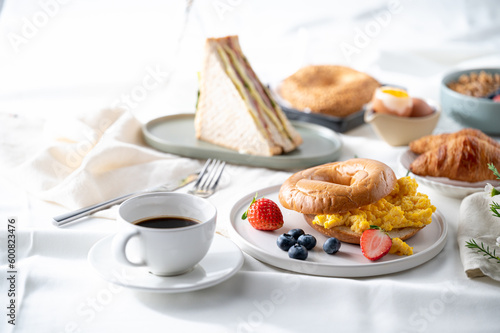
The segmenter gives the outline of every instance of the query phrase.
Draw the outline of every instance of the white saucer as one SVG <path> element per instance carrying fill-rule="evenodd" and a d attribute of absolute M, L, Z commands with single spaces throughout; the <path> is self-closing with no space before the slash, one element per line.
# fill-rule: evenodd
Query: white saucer
<path fill-rule="evenodd" d="M 91 249 L 88 255 L 88 259 L 91 265 L 99 274 L 104 279 L 112 283 L 125 287 L 138 290 L 153 292 L 172 293 L 176 293 L 192 291 L 210 287 L 220 283 L 226 280 L 235 274 L 241 267 L 243 263 L 243 256 L 241 250 L 230 240 L 222 236 L 216 234 L 209 252 L 193 270 L 183 275 L 168 277 L 162 277 L 151 274 L 146 267 L 134 267 L 121 264 L 116 261 L 111 255 L 111 244 L 113 236 L 107 237 L 97 242 Z"/>

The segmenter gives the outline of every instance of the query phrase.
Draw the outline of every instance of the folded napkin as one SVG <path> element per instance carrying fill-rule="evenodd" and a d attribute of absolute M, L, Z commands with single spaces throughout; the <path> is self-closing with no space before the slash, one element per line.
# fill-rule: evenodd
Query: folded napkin
<path fill-rule="evenodd" d="M 147 146 L 142 138 L 141 123 L 129 112 L 118 109 L 107 109 L 79 116 L 46 120 L 36 120 L 13 116 L 4 118 L 0 126 L 3 133 L 0 137 L 0 171 L 29 192 L 44 200 L 54 202 L 73 210 L 129 193 L 158 185 L 173 179 L 179 179 L 186 175 L 199 169 L 201 165 L 200 161 L 185 158 L 157 151 Z"/>
<path fill-rule="evenodd" d="M 458 230 L 458 241 L 461 260 L 463 264 L 465 272 L 469 278 L 488 276 L 495 280 L 500 281 L 500 263 L 493 259 L 487 259 L 482 253 L 478 253 L 476 249 L 471 249 L 466 247 L 466 242 L 474 239 L 480 246 L 482 242 L 485 249 L 488 245 L 491 253 L 496 249 L 496 256 L 500 256 L 500 247 L 496 244 L 496 240 L 500 235 L 500 218 L 493 216 L 489 205 L 494 201 L 500 204 L 500 194 L 493 197 L 485 191 L 470 195 L 463 199 L 460 208 L 460 214 Z"/>

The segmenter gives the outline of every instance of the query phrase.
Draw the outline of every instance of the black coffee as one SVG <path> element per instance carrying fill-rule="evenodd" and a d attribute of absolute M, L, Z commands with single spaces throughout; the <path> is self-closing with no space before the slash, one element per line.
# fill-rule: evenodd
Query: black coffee
<path fill-rule="evenodd" d="M 133 224 L 144 227 L 153 228 L 167 229 L 172 228 L 179 228 L 186 227 L 194 225 L 199 224 L 199 222 L 195 220 L 187 218 L 181 217 L 155 217 L 147 219 L 138 221 Z"/>

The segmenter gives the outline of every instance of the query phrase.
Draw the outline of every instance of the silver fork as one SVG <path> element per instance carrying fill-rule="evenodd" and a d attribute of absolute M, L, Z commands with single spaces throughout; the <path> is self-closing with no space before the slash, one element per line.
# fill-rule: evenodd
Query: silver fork
<path fill-rule="evenodd" d="M 115 198 L 110 200 L 86 207 L 70 212 L 57 216 L 53 218 L 53 224 L 57 226 L 62 226 L 100 211 L 121 203 L 130 198 L 138 195 L 144 193 L 163 191 L 173 191 L 181 188 L 194 181 L 199 178 L 199 173 L 195 172 L 180 180 L 171 181 L 161 185 Z"/>
<path fill-rule="evenodd" d="M 214 193 L 216 189 L 224 169 L 226 162 L 214 159 L 208 159 L 202 169 L 192 189 L 189 190 L 188 193 L 201 197 L 205 198 L 210 196 Z"/>

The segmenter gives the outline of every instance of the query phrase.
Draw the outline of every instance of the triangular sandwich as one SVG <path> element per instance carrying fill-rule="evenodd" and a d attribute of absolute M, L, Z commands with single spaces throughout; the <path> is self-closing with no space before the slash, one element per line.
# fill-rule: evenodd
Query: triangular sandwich
<path fill-rule="evenodd" d="M 302 139 L 297 131 L 292 126 L 279 106 L 273 99 L 268 89 L 261 83 L 241 50 L 237 35 L 220 38 L 210 38 L 206 40 L 204 59 L 200 76 L 200 92 L 195 119 L 196 138 L 247 154 L 269 156 L 290 152 L 302 143 Z"/>

